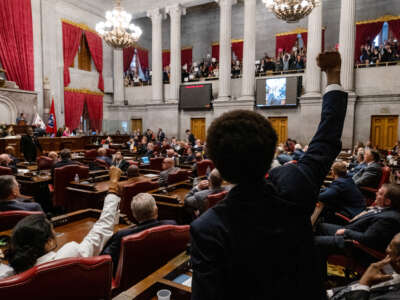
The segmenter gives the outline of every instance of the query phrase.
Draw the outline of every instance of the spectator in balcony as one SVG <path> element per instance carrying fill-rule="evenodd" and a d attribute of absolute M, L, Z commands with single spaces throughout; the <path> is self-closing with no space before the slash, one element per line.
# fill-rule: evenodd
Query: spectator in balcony
<path fill-rule="evenodd" d="M 263 63 L 263 68 L 265 72 L 271 71 L 274 72 L 276 67 L 275 63 L 272 58 L 273 57 L 268 57 L 265 61 L 265 59 L 263 60 L 264 64 Z"/>
<path fill-rule="evenodd" d="M 375 47 L 370 57 L 370 62 L 374 64 L 378 64 L 381 60 L 381 55 L 379 51 L 379 48 L 377 47 Z"/>
<path fill-rule="evenodd" d="M 382 62 L 387 62 L 392 61 L 393 55 L 392 48 L 391 50 L 390 44 L 387 43 L 384 48 L 383 51 L 382 58 Z"/>
<path fill-rule="evenodd" d="M 300 52 L 296 57 L 296 58 L 292 65 L 293 66 L 292 69 L 300 70 L 305 68 L 305 64 L 303 59 L 301 55 L 300 56 Z"/>

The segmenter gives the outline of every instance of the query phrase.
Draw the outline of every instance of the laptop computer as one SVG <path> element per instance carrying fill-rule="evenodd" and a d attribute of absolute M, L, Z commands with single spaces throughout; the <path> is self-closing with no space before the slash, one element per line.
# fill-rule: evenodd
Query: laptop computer
<path fill-rule="evenodd" d="M 141 157 L 141 160 L 142 164 L 146 165 L 150 165 L 150 162 L 149 157 Z"/>

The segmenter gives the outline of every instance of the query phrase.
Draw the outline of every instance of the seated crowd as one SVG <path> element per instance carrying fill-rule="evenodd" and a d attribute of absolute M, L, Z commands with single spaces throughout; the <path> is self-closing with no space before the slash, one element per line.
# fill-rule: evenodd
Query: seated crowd
<path fill-rule="evenodd" d="M 104 254 L 112 256 L 114 275 L 120 260 L 122 240 L 126 237 L 162 225 L 175 225 L 177 220 L 160 220 L 157 202 L 150 193 L 139 193 L 129 199 L 131 212 L 136 224 L 114 233 L 114 227 L 123 188 L 119 180 L 123 173 L 128 179 L 128 184 L 136 181 L 140 171 L 149 169 L 145 159 L 162 159 L 158 185 L 167 191 L 170 176 L 180 171 L 180 167 L 188 165 L 194 179 L 192 188 L 181 203 L 187 216 L 191 238 L 190 244 L 191 266 L 193 270 L 192 299 L 266 299 L 273 294 L 278 299 L 383 299 L 400 288 L 400 186 L 386 178 L 386 166 L 400 148 L 390 154 L 382 153 L 370 146 L 358 145 L 353 153 L 342 152 L 341 138 L 347 105 L 347 95 L 340 87 L 340 56 L 336 51 L 319 56 L 318 65 L 327 73 L 329 88 L 324 96 L 321 123 L 309 145 L 303 147 L 291 138 L 277 146 L 277 136 L 267 119 L 256 112 L 237 110 L 226 113 L 215 119 L 208 130 L 207 143 L 195 138 L 191 130 L 186 130 L 186 140 L 168 139 L 161 128 L 155 133 L 148 128 L 144 133 L 135 130 L 126 146 L 126 150 L 142 159 L 135 162 L 125 158 L 121 150 L 112 154 L 104 145 L 112 145 L 112 139 L 103 142 L 89 168 L 108 169 L 110 182 L 101 215 L 81 243 L 69 242 L 57 250 L 57 240 L 50 220 L 43 214 L 25 217 L 14 227 L 6 256 L 8 264 L 0 264 L 0 279 L 26 271 L 36 265 L 66 257 L 89 257 Z M 325 268 L 333 255 L 344 255 L 363 265 L 364 271 L 359 281 L 342 287 L 324 286 L 328 274 Z M 16 179 L 11 175 L 0 176 L 0 211 L 17 210 L 42 211 L 41 205 L 33 202 L 24 202 Z M 58 167 L 80 163 L 72 160 L 70 150 L 62 149 L 59 160 L 57 153 L 48 153 L 53 161 L 52 175 Z M 378 261 L 367 254 L 353 251 L 356 243 L 387 255 L 385 259 Z M 12 168 L 16 159 L 7 153 L 0 155 L 1 166 Z M 226 192 L 224 200 L 211 207 L 207 197 Z M 207 156 L 215 167 L 208 167 L 205 176 L 199 176 L 201 164 Z M 224 181 L 231 183 L 233 188 L 226 187 Z M 310 222 L 316 212 L 316 221 Z"/>
<path fill-rule="evenodd" d="M 359 63 L 367 65 L 399 61 L 400 59 L 399 44 L 397 39 L 390 39 L 381 44 L 377 47 L 373 41 L 372 41 L 361 46 L 360 50 L 361 54 L 359 58 Z"/>

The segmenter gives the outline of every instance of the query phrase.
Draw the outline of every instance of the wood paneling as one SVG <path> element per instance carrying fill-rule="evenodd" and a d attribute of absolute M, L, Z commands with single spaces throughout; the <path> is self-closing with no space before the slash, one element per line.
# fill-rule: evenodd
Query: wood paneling
<path fill-rule="evenodd" d="M 78 67 L 80 70 L 89 71 L 90 73 L 91 69 L 91 57 L 88 44 L 86 39 L 85 35 L 82 35 L 78 55 Z"/>
<path fill-rule="evenodd" d="M 397 142 L 398 138 L 398 116 L 372 116 L 371 121 L 371 141 L 373 146 L 383 150 L 388 150 L 392 149 Z"/>
<path fill-rule="evenodd" d="M 286 117 L 269 117 L 268 119 L 276 132 L 278 136 L 278 144 L 283 143 L 287 140 L 288 136 L 288 118 Z"/>
<path fill-rule="evenodd" d="M 143 133 L 142 120 L 143 119 L 131 119 L 131 130 L 132 132 L 138 129 L 140 130 L 140 133 Z"/>
<path fill-rule="evenodd" d="M 196 139 L 200 139 L 203 143 L 205 141 L 206 137 L 206 125 L 205 118 L 192 118 L 191 121 L 191 131 L 194 135 Z"/>

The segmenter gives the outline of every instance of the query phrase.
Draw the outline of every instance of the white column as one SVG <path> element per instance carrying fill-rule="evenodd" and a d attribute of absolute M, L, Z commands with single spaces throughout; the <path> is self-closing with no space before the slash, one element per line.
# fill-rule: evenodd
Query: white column
<path fill-rule="evenodd" d="M 311 13 L 308 18 L 308 33 L 307 50 L 306 81 L 306 86 L 305 90 L 306 92 L 306 96 L 321 96 L 321 71 L 317 64 L 316 58 L 322 50 L 322 1 L 319 6 L 315 7 Z"/>
<path fill-rule="evenodd" d="M 150 10 L 146 15 L 151 18 L 152 22 L 152 101 L 158 103 L 163 102 L 163 82 L 162 77 L 163 73 L 162 66 L 162 20 L 164 16 L 160 9 L 156 9 Z"/>
<path fill-rule="evenodd" d="M 244 44 L 243 61 L 242 84 L 242 95 L 241 100 L 254 100 L 255 84 L 255 57 L 256 35 L 256 0 L 246 0 L 244 4 Z"/>
<path fill-rule="evenodd" d="M 113 90 L 114 88 L 113 95 L 113 103 L 116 104 L 121 104 L 124 102 L 125 98 L 124 76 L 123 59 L 123 50 L 121 49 L 114 49 L 113 52 Z"/>
<path fill-rule="evenodd" d="M 179 99 L 179 92 L 181 81 L 181 15 L 186 14 L 186 9 L 179 4 L 175 4 L 166 8 L 166 12 L 170 15 L 171 28 L 171 38 L 170 53 L 171 57 L 170 62 L 170 93 L 169 100 L 172 102 L 177 102 Z"/>
<path fill-rule="evenodd" d="M 232 5 L 236 4 L 236 0 L 214 0 L 219 4 L 220 8 L 220 24 L 219 57 L 219 93 L 217 101 L 226 101 L 230 100 L 231 96 L 231 21 Z"/>
<path fill-rule="evenodd" d="M 355 18 L 356 0 L 342 0 L 341 3 L 340 26 L 339 39 L 339 51 L 341 55 L 342 59 L 341 76 L 341 83 L 345 91 L 354 91 L 354 64 L 355 42 Z"/>

